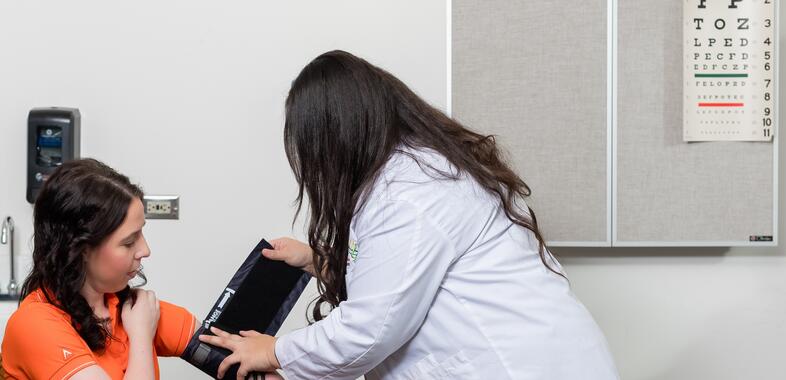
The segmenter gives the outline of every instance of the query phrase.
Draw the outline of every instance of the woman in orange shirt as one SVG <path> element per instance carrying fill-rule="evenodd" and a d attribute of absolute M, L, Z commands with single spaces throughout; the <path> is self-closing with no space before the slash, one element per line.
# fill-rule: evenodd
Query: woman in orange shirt
<path fill-rule="evenodd" d="M 141 189 L 130 183 L 128 178 L 96 160 L 84 159 L 65 163 L 50 176 L 39 194 L 34 207 L 34 237 L 33 268 L 22 287 L 22 301 L 19 308 L 9 319 L 2 344 L 2 365 L 10 379 L 159 379 L 157 356 L 180 356 L 196 328 L 196 318 L 183 308 L 158 300 L 153 292 L 129 287 L 129 281 L 138 276 L 143 279 L 141 260 L 151 254 L 142 232 L 145 222 Z"/>

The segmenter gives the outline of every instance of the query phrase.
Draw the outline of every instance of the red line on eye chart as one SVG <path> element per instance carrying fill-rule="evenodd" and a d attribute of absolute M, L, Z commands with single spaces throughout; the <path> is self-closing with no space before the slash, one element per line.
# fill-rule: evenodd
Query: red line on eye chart
<path fill-rule="evenodd" d="M 698 103 L 699 108 L 700 107 L 743 107 L 745 103 Z"/>

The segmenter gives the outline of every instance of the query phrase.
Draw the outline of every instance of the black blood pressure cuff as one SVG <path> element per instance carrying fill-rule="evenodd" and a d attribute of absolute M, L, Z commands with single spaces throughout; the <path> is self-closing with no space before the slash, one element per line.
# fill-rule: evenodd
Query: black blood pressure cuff
<path fill-rule="evenodd" d="M 310 279 L 310 275 L 300 269 L 294 268 L 281 261 L 271 260 L 261 255 L 262 249 L 272 249 L 271 245 L 263 239 L 257 245 L 236 272 L 200 326 L 192 337 L 181 357 L 211 377 L 216 378 L 219 365 L 232 351 L 198 341 L 199 335 L 214 335 L 208 330 L 212 326 L 236 335 L 240 330 L 254 330 L 261 333 L 274 336 L 300 296 Z M 225 373 L 224 378 L 235 379 L 239 365 L 235 364 Z"/>

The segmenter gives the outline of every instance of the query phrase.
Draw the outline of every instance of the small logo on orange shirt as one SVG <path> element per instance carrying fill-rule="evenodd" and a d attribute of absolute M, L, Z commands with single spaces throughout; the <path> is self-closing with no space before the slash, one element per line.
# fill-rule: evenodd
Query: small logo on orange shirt
<path fill-rule="evenodd" d="M 68 360 L 69 356 L 73 355 L 72 354 L 71 352 L 64 348 L 62 350 L 63 352 L 64 360 Z"/>

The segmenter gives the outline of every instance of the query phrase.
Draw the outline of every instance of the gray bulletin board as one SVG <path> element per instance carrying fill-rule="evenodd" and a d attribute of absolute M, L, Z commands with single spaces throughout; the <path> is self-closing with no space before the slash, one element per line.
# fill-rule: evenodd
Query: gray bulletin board
<path fill-rule="evenodd" d="M 777 162 L 777 139 L 773 142 L 710 142 L 688 143 L 682 141 L 683 38 L 682 7 L 685 0 L 652 1 L 618 0 L 617 66 L 617 119 L 615 132 L 615 184 L 614 245 L 664 245 L 707 246 L 770 245 L 774 242 L 751 242 L 750 236 L 775 237 L 776 226 Z"/>
<path fill-rule="evenodd" d="M 777 245 L 777 200 L 778 116 L 773 142 L 683 142 L 682 135 L 683 59 L 683 0 L 652 1 L 620 0 L 575 2 L 485 1 L 451 0 L 449 108 L 453 116 L 471 128 L 484 133 L 495 134 L 521 176 L 532 187 L 533 195 L 528 202 L 535 211 L 547 240 L 554 246 L 767 246 Z M 779 100 L 776 77 L 775 100 Z"/>
<path fill-rule="evenodd" d="M 575 2 L 568 7 L 564 1 L 513 1 L 505 0 L 479 1 L 459 0 L 452 2 L 452 62 L 451 83 L 452 115 L 467 126 L 480 132 L 498 135 L 498 140 L 533 193 L 528 203 L 535 212 L 546 239 L 554 245 L 608 245 L 610 237 L 610 210 L 608 103 L 607 5 L 606 1 Z M 572 19 L 593 20 L 580 23 L 566 22 Z"/>

